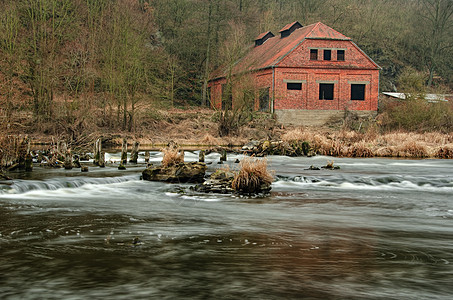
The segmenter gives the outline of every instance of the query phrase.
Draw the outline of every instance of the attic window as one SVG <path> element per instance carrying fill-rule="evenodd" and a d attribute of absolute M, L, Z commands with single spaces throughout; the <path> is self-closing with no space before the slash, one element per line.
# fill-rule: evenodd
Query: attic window
<path fill-rule="evenodd" d="M 297 82 L 287 82 L 287 90 L 301 90 L 302 88 L 302 84 L 301 82 L 295 83 Z"/>
<path fill-rule="evenodd" d="M 261 45 L 269 39 L 275 36 L 272 32 L 268 31 L 268 32 L 263 33 L 258 36 L 255 40 L 255 46 L 259 46 Z"/>
<path fill-rule="evenodd" d="M 318 60 L 318 49 L 310 49 L 310 60 Z"/>
<path fill-rule="evenodd" d="M 319 86 L 319 100 L 333 100 L 334 98 L 334 84 L 332 83 L 320 83 Z"/>
<path fill-rule="evenodd" d="M 279 31 L 281 34 L 281 38 L 284 38 L 289 36 L 296 30 L 303 27 L 299 22 L 295 21 L 294 23 L 288 24 Z"/>
<path fill-rule="evenodd" d="M 344 61 L 345 59 L 345 50 L 337 50 L 337 61 Z"/>
<path fill-rule="evenodd" d="M 331 59 L 331 50 L 327 49 L 325 50 L 324 51 L 324 60 L 326 60 L 330 61 Z"/>

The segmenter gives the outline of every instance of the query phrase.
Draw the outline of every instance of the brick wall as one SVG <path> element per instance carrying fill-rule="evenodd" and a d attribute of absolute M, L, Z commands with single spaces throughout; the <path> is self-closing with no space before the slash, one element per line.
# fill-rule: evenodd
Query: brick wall
<path fill-rule="evenodd" d="M 251 76 L 256 92 L 255 110 L 259 108 L 259 88 L 269 88 L 270 103 L 270 107 L 274 98 L 273 109 L 278 110 L 338 110 L 377 111 L 378 105 L 379 81 L 379 71 L 374 63 L 365 55 L 351 41 L 325 40 L 310 40 L 306 39 L 288 55 L 282 58 L 275 68 L 256 71 Z M 220 110 L 221 106 L 222 89 L 221 85 L 227 83 L 224 78 L 210 83 L 212 106 Z M 319 87 L 320 83 L 334 83 L 334 100 L 319 100 Z M 351 84 L 365 84 L 365 100 L 351 100 Z M 287 82 L 299 82 L 302 86 L 301 90 L 287 90 Z M 331 49 L 332 60 L 328 61 L 323 60 L 324 49 Z M 318 49 L 318 61 L 310 60 L 310 49 Z M 344 50 L 345 61 L 337 61 L 337 50 Z M 233 91 L 233 106 L 235 101 Z"/>
<path fill-rule="evenodd" d="M 353 110 L 377 110 L 379 86 L 378 88 L 379 70 L 317 69 L 283 68 L 276 68 L 275 73 L 275 109 L 323 109 L 342 110 L 346 108 Z M 334 83 L 334 96 L 333 100 L 319 100 L 319 83 Z M 365 100 L 351 100 L 351 83 L 356 83 L 365 84 Z M 302 90 L 287 90 L 287 82 L 301 82 Z"/>

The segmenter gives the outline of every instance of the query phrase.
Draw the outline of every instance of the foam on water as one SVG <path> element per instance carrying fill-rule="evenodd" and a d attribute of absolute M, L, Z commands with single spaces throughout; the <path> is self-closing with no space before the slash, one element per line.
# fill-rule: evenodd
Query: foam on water
<path fill-rule="evenodd" d="M 92 186 L 93 191 L 101 188 L 106 185 L 139 180 L 139 175 L 127 175 L 129 176 L 99 178 L 85 177 L 68 177 L 56 178 L 45 180 L 14 180 L 13 184 L 2 189 L 0 189 L 0 195 L 4 196 L 16 194 L 30 194 L 28 195 L 39 194 L 43 191 L 59 191 L 63 193 L 70 193 L 68 194 L 78 193 L 77 188 L 84 186 L 87 190 Z"/>
<path fill-rule="evenodd" d="M 274 182 L 272 186 L 279 188 L 291 187 L 300 188 L 327 188 L 353 190 L 384 190 L 388 191 L 395 190 L 415 190 L 436 193 L 453 193 L 453 183 L 450 178 L 438 177 L 434 177 L 428 178 L 424 177 L 400 176 L 386 176 L 372 177 L 360 176 L 336 177 L 332 176 L 320 177 L 309 177 L 297 176 L 290 178 L 284 178 L 280 177 L 278 181 Z"/>

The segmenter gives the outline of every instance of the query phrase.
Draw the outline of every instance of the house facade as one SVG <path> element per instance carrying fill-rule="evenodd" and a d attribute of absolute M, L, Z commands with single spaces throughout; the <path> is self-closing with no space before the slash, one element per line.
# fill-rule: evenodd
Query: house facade
<path fill-rule="evenodd" d="M 209 84 L 211 105 L 218 109 L 233 105 L 239 100 L 241 84 L 230 84 L 232 90 L 227 97 L 225 91 L 228 86 L 228 80 L 235 82 L 232 78 L 245 77 L 247 83 L 252 85 L 255 94 L 254 109 L 271 112 L 276 114 L 279 121 L 284 124 L 305 125 L 321 125 L 333 117 L 343 115 L 345 110 L 351 110 L 363 114 L 376 114 L 378 106 L 379 82 L 379 73 L 380 67 L 370 58 L 349 38 L 322 23 L 302 26 L 298 21 L 285 26 L 278 35 L 268 32 L 261 34 L 255 39 L 255 43 L 243 57 L 228 69 L 218 69 L 212 75 Z"/>

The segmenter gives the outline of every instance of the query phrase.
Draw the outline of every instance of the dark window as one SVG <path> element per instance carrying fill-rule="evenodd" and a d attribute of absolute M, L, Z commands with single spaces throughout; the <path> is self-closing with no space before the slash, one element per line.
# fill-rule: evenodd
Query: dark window
<path fill-rule="evenodd" d="M 301 90 L 302 88 L 302 83 L 296 83 L 288 82 L 287 85 L 287 89 L 290 90 Z"/>
<path fill-rule="evenodd" d="M 365 100 L 365 89 L 366 85 L 364 84 L 351 84 L 351 100 Z"/>
<path fill-rule="evenodd" d="M 318 60 L 318 49 L 310 49 L 310 60 Z"/>
<path fill-rule="evenodd" d="M 264 88 L 259 90 L 259 111 L 261 111 L 265 112 L 269 111 L 269 88 Z"/>
<path fill-rule="evenodd" d="M 232 93 L 231 88 L 230 86 L 226 84 L 222 84 L 222 110 L 231 109 L 232 107 Z"/>
<path fill-rule="evenodd" d="M 320 85 L 319 83 L 319 99 L 322 100 L 333 100 L 334 98 L 334 84 L 321 83 Z"/>
<path fill-rule="evenodd" d="M 345 59 L 345 50 L 337 50 L 337 61 L 344 61 Z"/>
<path fill-rule="evenodd" d="M 324 60 L 331 60 L 331 50 L 324 50 Z"/>

